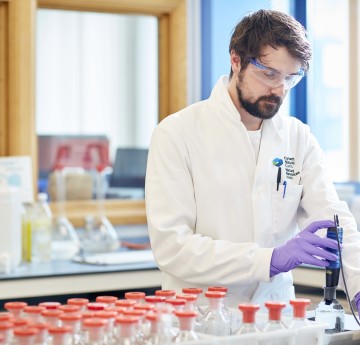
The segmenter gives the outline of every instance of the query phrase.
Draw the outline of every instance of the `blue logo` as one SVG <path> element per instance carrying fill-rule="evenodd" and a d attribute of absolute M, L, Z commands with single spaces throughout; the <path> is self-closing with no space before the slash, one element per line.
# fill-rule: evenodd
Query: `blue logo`
<path fill-rule="evenodd" d="M 279 158 L 275 158 L 274 160 L 273 158 L 272 164 L 277 167 L 281 167 L 279 166 L 283 165 L 283 160 Z"/>

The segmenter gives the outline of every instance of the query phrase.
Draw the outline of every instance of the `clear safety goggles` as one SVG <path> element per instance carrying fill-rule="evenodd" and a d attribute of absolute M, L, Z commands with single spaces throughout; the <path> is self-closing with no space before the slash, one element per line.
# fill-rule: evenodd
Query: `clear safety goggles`
<path fill-rule="evenodd" d="M 285 90 L 288 90 L 297 85 L 304 76 L 305 75 L 304 71 L 300 68 L 298 72 L 294 74 L 289 75 L 263 65 L 259 63 L 254 59 L 250 59 L 250 63 L 256 67 L 255 69 L 250 69 L 251 73 L 259 80 L 269 87 L 276 88 L 280 86 L 280 85 L 284 85 Z"/>

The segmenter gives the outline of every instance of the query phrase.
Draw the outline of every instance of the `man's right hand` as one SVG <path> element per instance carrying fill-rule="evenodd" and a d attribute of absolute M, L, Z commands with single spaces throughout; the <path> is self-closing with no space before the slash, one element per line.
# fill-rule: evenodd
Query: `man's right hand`
<path fill-rule="evenodd" d="M 283 272 L 287 272 L 295 268 L 304 263 L 321 267 L 327 267 L 330 263 L 326 260 L 333 261 L 338 260 L 338 256 L 326 250 L 329 248 L 336 250 L 338 249 L 337 241 L 330 239 L 320 237 L 314 233 L 320 229 L 334 227 L 334 222 L 330 220 L 315 221 L 309 225 L 303 230 L 283 245 L 274 249 L 272 256 L 270 270 L 270 277 Z"/>

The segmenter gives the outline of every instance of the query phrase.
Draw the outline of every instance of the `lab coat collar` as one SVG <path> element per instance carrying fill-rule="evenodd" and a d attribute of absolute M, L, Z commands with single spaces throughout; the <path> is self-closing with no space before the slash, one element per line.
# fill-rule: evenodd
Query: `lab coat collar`
<path fill-rule="evenodd" d="M 224 116 L 228 117 L 230 121 L 239 123 L 241 120 L 241 115 L 236 108 L 232 101 L 227 88 L 229 81 L 229 76 L 222 76 L 217 82 L 214 87 L 210 96 L 209 101 L 214 102 L 223 110 Z M 266 120 L 263 121 L 263 134 L 265 131 L 267 135 L 275 134 L 281 141 L 285 141 L 284 120 L 280 114 L 276 114 L 272 119 Z"/>

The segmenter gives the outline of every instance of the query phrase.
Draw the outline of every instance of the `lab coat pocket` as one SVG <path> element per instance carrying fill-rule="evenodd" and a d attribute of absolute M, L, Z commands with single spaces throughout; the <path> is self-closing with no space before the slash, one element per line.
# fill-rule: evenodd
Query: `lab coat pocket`
<path fill-rule="evenodd" d="M 297 229 L 297 217 L 296 217 L 302 193 L 303 187 L 302 185 L 287 184 L 287 186 L 281 185 L 278 192 L 275 185 L 272 192 L 272 200 L 273 222 L 273 237 L 275 241 L 280 241 L 281 244 L 286 240 L 292 237 Z"/>

